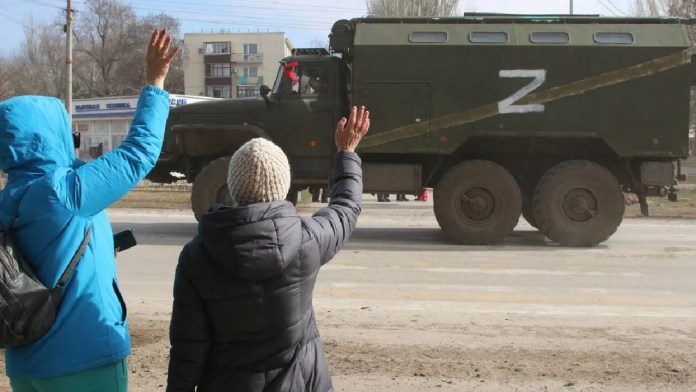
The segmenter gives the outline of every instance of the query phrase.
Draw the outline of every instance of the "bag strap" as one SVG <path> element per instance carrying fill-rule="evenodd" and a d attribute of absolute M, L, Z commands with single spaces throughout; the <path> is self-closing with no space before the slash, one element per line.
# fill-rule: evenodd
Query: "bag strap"
<path fill-rule="evenodd" d="M 1 220 L 0 223 L 0 232 L 4 233 L 6 237 L 11 235 L 10 231 L 15 221 L 19 216 L 17 212 L 10 220 L 7 228 L 6 229 L 4 225 Z"/>
<path fill-rule="evenodd" d="M 90 225 L 80 245 L 72 259 L 61 276 L 55 288 L 51 292 L 53 300 L 56 306 L 58 306 L 62 299 L 62 294 L 63 290 L 67 284 L 83 254 L 89 241 L 92 229 L 92 226 Z"/>

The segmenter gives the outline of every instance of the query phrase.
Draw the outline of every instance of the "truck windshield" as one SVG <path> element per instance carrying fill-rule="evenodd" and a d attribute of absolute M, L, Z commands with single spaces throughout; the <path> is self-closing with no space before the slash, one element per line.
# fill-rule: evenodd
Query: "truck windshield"
<path fill-rule="evenodd" d="M 310 97 L 322 94 L 328 94 L 330 91 L 330 87 L 327 70 L 323 67 L 315 64 L 304 64 L 300 67 L 298 62 L 291 62 L 286 64 L 282 64 L 278 72 L 276 80 L 273 89 L 273 94 L 288 95 L 297 95 Z"/>
<path fill-rule="evenodd" d="M 293 92 L 297 93 L 299 90 L 299 83 L 298 68 L 299 64 L 296 62 L 287 63 L 281 64 L 273 90 L 274 95 L 279 92 L 283 95 L 290 94 Z"/>
<path fill-rule="evenodd" d="M 279 68 L 277 76 L 273 86 L 272 93 L 275 94 L 280 90 L 280 85 L 282 81 L 283 76 L 284 64 L 282 64 Z"/>

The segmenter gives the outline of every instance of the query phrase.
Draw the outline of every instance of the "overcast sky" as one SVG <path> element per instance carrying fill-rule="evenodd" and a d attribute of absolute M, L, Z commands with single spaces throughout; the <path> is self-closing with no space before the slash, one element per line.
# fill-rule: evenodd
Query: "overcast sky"
<path fill-rule="evenodd" d="M 315 41 L 326 42 L 332 25 L 335 20 L 364 16 L 366 12 L 365 0 L 167 0 L 122 0 L 132 5 L 139 16 L 155 13 L 165 12 L 181 21 L 183 33 L 192 32 L 229 30 L 233 32 L 282 31 L 298 47 L 308 47 Z M 23 27 L 31 19 L 41 22 L 51 22 L 59 17 L 66 6 L 66 0 L 0 0 L 0 54 L 7 55 L 19 49 L 24 38 Z M 460 0 L 460 11 L 540 14 L 555 13 L 569 13 L 570 0 Z M 574 14 L 599 14 L 605 16 L 622 16 L 630 14 L 634 0 L 573 0 Z M 85 0 L 73 0 L 73 7 L 79 12 L 86 9 Z"/>

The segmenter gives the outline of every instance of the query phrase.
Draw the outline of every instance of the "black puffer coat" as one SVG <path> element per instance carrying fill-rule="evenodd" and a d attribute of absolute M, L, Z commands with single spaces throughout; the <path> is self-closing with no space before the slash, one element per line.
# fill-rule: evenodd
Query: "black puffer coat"
<path fill-rule="evenodd" d="M 181 252 L 175 278 L 173 311 L 170 332 L 171 350 L 167 391 L 208 392 L 216 391 L 261 392 L 332 391 L 332 384 L 321 340 L 316 326 L 312 304 L 313 289 L 320 266 L 332 259 L 352 233 L 361 209 L 362 179 L 360 160 L 355 153 L 340 152 L 336 154 L 333 167 L 330 205 L 308 218 L 301 218 L 289 202 L 262 203 L 233 208 L 221 207 L 201 217 L 198 234 Z"/>

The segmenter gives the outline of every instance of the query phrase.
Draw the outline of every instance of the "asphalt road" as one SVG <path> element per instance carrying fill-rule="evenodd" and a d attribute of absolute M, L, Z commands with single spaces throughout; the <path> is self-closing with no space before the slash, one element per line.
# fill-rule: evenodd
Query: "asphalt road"
<path fill-rule="evenodd" d="M 317 287 L 317 302 L 330 301 L 346 297 L 373 300 L 424 300 L 432 304 L 444 301 L 454 301 L 460 306 L 469 308 L 478 302 L 515 313 L 541 304 L 556 312 L 571 313 L 587 306 L 598 307 L 602 312 L 633 313 L 638 309 L 653 314 L 696 317 L 696 222 L 689 221 L 634 219 L 625 220 L 615 235 L 608 241 L 595 248 L 563 248 L 547 242 L 543 236 L 522 220 L 505 242 L 495 246 L 462 246 L 449 243 L 438 227 L 429 206 L 418 203 L 378 203 L 367 200 L 356 231 L 345 249 L 323 269 Z M 170 302 L 173 273 L 180 248 L 197 232 L 196 222 L 188 212 L 146 212 L 114 209 L 108 212 L 115 231 L 128 227 L 134 229 L 139 245 L 118 255 L 120 280 L 129 298 L 155 304 L 162 300 L 166 309 Z"/>
<path fill-rule="evenodd" d="M 522 220 L 505 242 L 495 246 L 461 246 L 447 242 L 431 212 L 431 203 L 378 203 L 368 196 L 356 231 L 347 246 L 320 273 L 314 295 L 318 322 L 329 354 L 337 390 L 359 391 L 488 390 L 696 390 L 696 279 L 696 221 L 641 219 L 627 219 L 608 242 L 592 249 L 563 248 L 551 243 Z M 132 227 L 140 245 L 118 255 L 119 277 L 131 316 L 164 321 L 169 319 L 173 276 L 179 250 L 196 233 L 196 224 L 190 212 L 137 211 L 113 209 L 108 212 L 115 230 Z"/>

